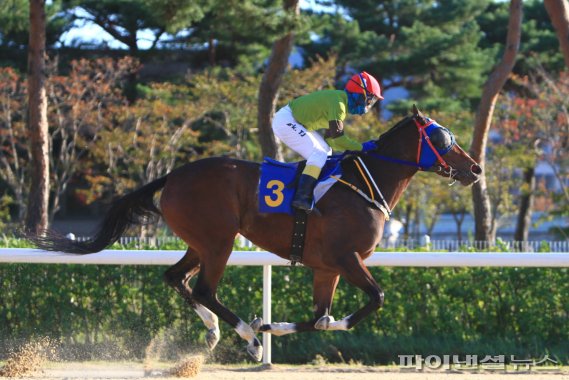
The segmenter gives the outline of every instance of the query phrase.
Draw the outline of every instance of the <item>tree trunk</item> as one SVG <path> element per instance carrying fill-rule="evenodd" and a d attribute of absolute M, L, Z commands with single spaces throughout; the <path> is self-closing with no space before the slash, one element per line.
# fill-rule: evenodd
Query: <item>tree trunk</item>
<path fill-rule="evenodd" d="M 461 242 L 462 243 L 463 238 L 462 233 L 462 229 L 463 219 L 459 219 L 461 220 L 456 220 L 457 232 L 457 239 L 460 245 Z"/>
<path fill-rule="evenodd" d="M 569 68 L 569 5 L 567 0 L 545 0 L 544 4 L 548 14 L 557 34 L 566 67 Z"/>
<path fill-rule="evenodd" d="M 456 225 L 457 231 L 457 239 L 459 243 L 461 243 L 463 239 L 462 232 L 462 225 L 466 215 L 465 211 L 461 211 L 460 214 L 456 212 L 453 212 L 452 215 Z"/>
<path fill-rule="evenodd" d="M 473 209 L 474 213 L 475 231 L 474 241 L 494 241 L 495 238 L 492 234 L 492 212 L 486 182 L 486 178 L 484 174 L 482 174 L 479 181 L 472 186 Z"/>
<path fill-rule="evenodd" d="M 413 206 L 409 203 L 408 203 L 405 209 L 405 215 L 402 219 L 403 225 L 403 232 L 404 240 L 409 240 L 411 236 L 410 223 L 411 225 L 411 218 L 413 211 Z"/>
<path fill-rule="evenodd" d="M 290 32 L 278 40 L 273 44 L 272 53 L 267 67 L 260 84 L 258 106 L 258 118 L 259 138 L 263 155 L 274 158 L 282 159 L 282 155 L 279 151 L 275 137 L 273 133 L 271 123 L 273 118 L 278 97 L 278 91 L 288 64 L 288 60 L 293 47 L 294 33 Z M 285 11 L 294 13 L 295 15 L 299 14 L 299 0 L 284 0 L 284 7 Z"/>
<path fill-rule="evenodd" d="M 529 167 L 524 170 L 524 182 L 528 189 L 522 193 L 514 238 L 517 241 L 527 241 L 528 239 L 533 207 L 534 198 L 534 194 L 536 186 L 535 171 L 535 167 Z"/>
<path fill-rule="evenodd" d="M 215 66 L 216 62 L 216 52 L 215 41 L 213 37 L 213 35 L 210 35 L 208 39 L 208 58 L 209 64 L 211 67 Z"/>
<path fill-rule="evenodd" d="M 472 145 L 470 151 L 471 156 L 484 168 L 485 164 L 485 153 L 488 136 L 495 105 L 500 92 L 508 77 L 515 63 L 520 41 L 522 16 L 522 0 L 510 0 L 510 17 L 508 27 L 506 46 L 501 62 L 494 68 L 484 86 L 481 100 L 476 115 Z M 472 191 L 475 222 L 475 239 L 483 241 L 493 241 L 495 237 L 491 230 L 491 212 L 490 201 L 488 196 L 484 170 L 479 181 L 473 185 Z"/>
<path fill-rule="evenodd" d="M 30 0 L 30 20 L 28 66 L 28 91 L 29 125 L 31 149 L 31 160 L 32 164 L 31 175 L 31 183 L 26 220 L 26 230 L 33 232 L 38 232 L 46 229 L 48 225 L 49 179 L 49 138 L 48 133 L 45 58 L 45 29 L 46 24 L 45 7 L 45 0 Z"/>

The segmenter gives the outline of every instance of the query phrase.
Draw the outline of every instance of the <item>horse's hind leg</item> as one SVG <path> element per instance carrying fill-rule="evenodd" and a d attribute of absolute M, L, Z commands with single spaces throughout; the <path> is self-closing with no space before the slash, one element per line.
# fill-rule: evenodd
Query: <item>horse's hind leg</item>
<path fill-rule="evenodd" d="M 214 349 L 220 338 L 220 331 L 218 321 L 218 317 L 208 309 L 194 300 L 192 294 L 192 290 L 189 285 L 189 282 L 194 275 L 200 271 L 200 261 L 197 253 L 189 248 L 182 259 L 164 273 L 164 278 L 167 284 L 179 293 L 184 299 L 196 312 L 209 330 L 206 336 L 206 342 L 210 350 Z"/>
<path fill-rule="evenodd" d="M 255 331 L 251 327 L 232 312 L 219 301 L 216 294 L 218 284 L 221 278 L 233 246 L 233 238 L 221 249 L 213 250 L 207 255 L 202 255 L 201 268 L 193 292 L 193 299 L 203 305 L 233 327 L 240 336 L 248 342 L 247 351 L 255 360 L 260 361 L 262 357 L 262 345 L 255 335 Z"/>

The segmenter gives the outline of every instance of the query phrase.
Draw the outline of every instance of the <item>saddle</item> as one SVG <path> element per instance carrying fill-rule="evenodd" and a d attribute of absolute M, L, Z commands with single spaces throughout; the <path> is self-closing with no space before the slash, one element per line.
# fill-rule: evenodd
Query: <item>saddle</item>
<path fill-rule="evenodd" d="M 291 205 L 297 187 L 298 179 L 304 168 L 306 161 L 291 163 L 285 163 L 266 157 L 261 166 L 261 171 L 258 195 L 259 211 L 263 213 L 283 213 L 294 215 L 296 211 Z M 328 158 L 322 170 L 314 191 L 314 201 L 316 204 L 337 180 L 331 177 L 341 178 L 342 173 L 341 162 L 345 155 L 333 155 Z"/>

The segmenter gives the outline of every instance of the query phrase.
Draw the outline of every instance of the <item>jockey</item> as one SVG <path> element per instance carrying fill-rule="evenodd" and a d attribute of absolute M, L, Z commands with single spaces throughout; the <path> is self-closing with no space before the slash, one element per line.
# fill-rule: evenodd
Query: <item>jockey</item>
<path fill-rule="evenodd" d="M 296 98 L 276 113 L 272 122 L 272 128 L 275 135 L 289 147 L 307 160 L 306 165 L 299 180 L 292 206 L 308 213 L 312 210 L 313 192 L 315 185 L 328 156 L 332 154 L 332 147 L 337 150 L 344 150 L 365 151 L 374 149 L 375 145 L 373 141 L 367 141 L 362 144 L 349 138 L 344 132 L 343 121 L 348 113 L 356 115 L 361 115 L 368 112 L 377 100 L 383 99 L 378 81 L 371 75 L 364 71 L 358 74 L 353 75 L 346 85 L 344 90 L 322 90 Z M 323 137 L 316 131 L 325 131 Z"/>

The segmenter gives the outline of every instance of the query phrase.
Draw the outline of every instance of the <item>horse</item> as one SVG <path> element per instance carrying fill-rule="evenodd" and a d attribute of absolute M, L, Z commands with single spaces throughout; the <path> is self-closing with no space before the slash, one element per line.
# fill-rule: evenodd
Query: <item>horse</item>
<path fill-rule="evenodd" d="M 308 215 L 302 264 L 313 270 L 313 292 L 314 316 L 312 320 L 294 323 L 282 322 L 264 323 L 259 318 L 248 325 L 218 300 L 216 291 L 232 250 L 235 236 L 239 233 L 261 248 L 290 260 L 293 217 L 288 214 L 259 213 L 257 199 L 261 164 L 225 157 L 206 158 L 185 164 L 164 176 L 114 201 L 95 234 L 84 241 L 73 241 L 52 230 L 27 236 L 39 249 L 78 254 L 88 254 L 100 251 L 119 239 L 126 229 L 156 215 L 161 216 L 172 231 L 189 246 L 184 256 L 164 273 L 164 279 L 197 313 L 207 327 L 206 344 L 212 351 L 220 339 L 219 318 L 229 324 L 247 343 L 247 352 L 258 362 L 262 357 L 262 346 L 256 335 L 260 331 L 277 335 L 320 330 L 349 330 L 384 304 L 384 293 L 363 262 L 372 254 L 382 238 L 384 224 L 389 215 L 386 211 L 394 208 L 417 170 L 427 170 L 467 186 L 477 181 L 483 169 L 457 144 L 449 130 L 439 125 L 429 135 L 424 131 L 433 123 L 413 105 L 413 112 L 375 140 L 376 148 L 367 152 L 352 152 L 367 169 L 371 181 L 378 180 L 377 189 L 382 196 L 382 205 L 370 203 L 350 187 L 364 182 L 355 168 L 343 160 L 343 182 L 352 186 L 336 183 L 316 204 L 316 210 Z M 368 302 L 352 314 L 335 321 L 330 313 L 333 299 L 340 276 L 369 296 Z M 430 154 L 436 159 L 428 165 L 422 165 L 423 156 Z M 161 190 L 159 209 L 154 202 L 154 194 Z M 189 285 L 190 278 L 198 276 L 193 289 Z"/>

